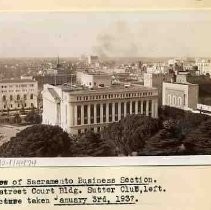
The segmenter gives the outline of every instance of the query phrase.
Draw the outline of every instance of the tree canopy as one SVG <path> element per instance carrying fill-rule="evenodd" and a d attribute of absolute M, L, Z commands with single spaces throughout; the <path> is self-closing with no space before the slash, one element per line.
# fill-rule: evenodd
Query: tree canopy
<path fill-rule="evenodd" d="M 70 156 L 71 147 L 72 145 L 72 141 L 69 137 L 67 133 L 63 131 L 60 127 L 56 126 L 44 125 L 35 125 L 25 129 L 18 133 L 17 133 L 16 137 L 12 137 L 10 141 L 3 144 L 0 148 L 0 156 L 3 157 L 49 157 L 66 156 Z"/>
<path fill-rule="evenodd" d="M 124 118 L 118 122 L 110 125 L 106 128 L 104 132 L 102 132 L 102 136 L 105 140 L 111 142 L 109 143 L 113 145 L 112 147 L 116 149 L 116 153 L 122 155 L 130 155 L 134 152 L 136 152 L 143 148 L 146 140 L 154 134 L 159 130 L 160 124 L 158 119 L 153 119 L 153 118 L 141 115 L 129 115 Z"/>
<path fill-rule="evenodd" d="M 37 124 L 41 123 L 42 120 L 40 115 L 33 109 L 29 112 L 28 112 L 25 118 L 25 121 L 32 124 Z"/>
<path fill-rule="evenodd" d="M 190 153 L 194 153 L 191 151 L 187 151 L 187 143 L 185 143 L 186 136 L 190 136 L 189 142 L 194 141 L 194 135 L 192 135 L 198 128 L 202 123 L 206 122 L 209 117 L 205 115 L 193 113 L 188 111 L 181 110 L 176 108 L 168 107 L 164 107 L 160 114 L 161 116 L 160 118 L 162 122 L 162 126 L 160 130 L 153 136 L 147 140 L 144 149 L 139 151 L 139 155 L 180 155 L 184 155 Z"/>
<path fill-rule="evenodd" d="M 107 141 L 101 137 L 99 133 L 95 133 L 92 131 L 88 131 L 88 132 L 78 138 L 78 139 L 75 143 L 75 147 L 74 152 L 76 156 L 114 156 L 116 155 L 115 150 L 115 148 L 113 148 L 111 142 L 109 141 Z"/>
<path fill-rule="evenodd" d="M 211 153 L 211 119 L 208 120 L 203 122 L 198 126 L 198 127 L 188 134 L 184 140 L 184 144 L 186 151 L 187 154 L 196 155 L 210 155 Z"/>
<path fill-rule="evenodd" d="M 160 115 L 159 119 L 154 119 L 148 116 L 131 114 L 127 116 L 118 122 L 113 123 L 109 125 L 102 132 L 96 133 L 89 131 L 73 139 L 58 126 L 42 125 L 35 125 L 27 128 L 19 133 L 8 142 L 4 143 L 0 148 L 0 157 L 34 157 L 83 156 L 130 156 L 135 154 L 138 155 L 160 155 L 211 154 L 211 117 L 201 114 L 196 114 L 191 112 L 169 107 L 165 107 L 159 111 Z"/>

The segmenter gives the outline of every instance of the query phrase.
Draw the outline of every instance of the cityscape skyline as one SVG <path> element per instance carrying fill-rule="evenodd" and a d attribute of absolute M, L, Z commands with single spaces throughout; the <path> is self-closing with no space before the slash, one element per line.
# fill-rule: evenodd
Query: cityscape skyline
<path fill-rule="evenodd" d="M 65 57 L 77 57 L 83 54 L 95 54 L 99 56 L 114 57 L 211 57 L 211 48 L 207 43 L 211 34 L 211 15 L 208 10 L 200 10 L 196 11 L 190 10 L 182 11 L 153 11 L 131 12 L 112 12 L 108 13 L 102 12 L 50 12 L 0 13 L 0 39 L 0 57 L 54 57 L 58 56 Z"/>

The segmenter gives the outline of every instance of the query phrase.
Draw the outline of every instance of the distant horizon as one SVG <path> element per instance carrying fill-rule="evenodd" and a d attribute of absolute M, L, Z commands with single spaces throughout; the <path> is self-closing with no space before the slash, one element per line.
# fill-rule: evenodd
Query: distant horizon
<path fill-rule="evenodd" d="M 153 58 L 160 59 L 158 58 L 165 59 L 163 58 L 174 59 L 186 59 L 191 58 L 189 59 L 197 58 L 202 59 L 204 59 L 202 58 L 207 59 L 211 58 L 211 56 L 194 56 L 190 57 L 192 56 L 187 57 L 183 56 L 179 57 L 181 56 L 151 56 L 146 57 L 142 56 L 121 56 L 123 57 L 117 56 L 110 56 L 102 57 L 98 56 L 100 59 L 104 59 L 105 57 L 105 59 L 109 58 L 107 59 L 124 58 L 141 58 L 145 59 L 149 58 Z M 0 57 L 0 59 L 16 59 L 39 58 L 53 58 L 57 59 L 59 57 L 57 56 L 41 56 L 43 57 L 37 56 L 29 56 L 31 57 L 24 56 L 22 57 L 15 56 L 11 57 Z M 79 56 L 59 56 L 60 59 L 65 58 L 71 58 L 78 59 L 81 57 Z M 92 56 L 96 56 L 97 55 L 90 55 Z"/>

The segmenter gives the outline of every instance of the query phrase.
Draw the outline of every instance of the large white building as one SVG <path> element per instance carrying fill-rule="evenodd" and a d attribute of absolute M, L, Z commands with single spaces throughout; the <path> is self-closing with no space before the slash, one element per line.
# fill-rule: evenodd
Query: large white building
<path fill-rule="evenodd" d="M 12 79 L 8 80 L 1 80 L 0 83 L 0 110 L 2 111 L 13 110 L 30 109 L 33 107 L 35 108 L 37 107 L 37 103 L 38 87 L 37 81 L 28 79 Z"/>
<path fill-rule="evenodd" d="M 43 124 L 59 125 L 61 127 L 66 131 L 72 134 L 79 134 L 85 132 L 89 129 L 96 131 L 103 129 L 107 124 L 118 121 L 129 114 L 141 114 L 158 118 L 158 92 L 156 88 L 150 88 L 139 85 L 125 86 L 124 85 L 120 86 L 119 85 L 107 87 L 89 88 L 81 86 L 80 87 L 64 85 L 62 86 L 54 86 L 46 84 L 42 93 L 43 95 Z"/>

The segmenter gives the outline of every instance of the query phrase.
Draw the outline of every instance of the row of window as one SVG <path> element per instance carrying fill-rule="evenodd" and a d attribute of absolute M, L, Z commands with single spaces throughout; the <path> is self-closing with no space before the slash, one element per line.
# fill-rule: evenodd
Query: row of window
<path fill-rule="evenodd" d="M 10 95 L 9 98 L 10 101 L 17 100 L 21 100 L 21 96 L 19 95 L 18 94 L 15 98 L 13 95 Z M 7 99 L 6 95 L 3 95 L 2 98 L 3 101 L 6 101 Z M 23 96 L 24 101 L 25 100 L 27 100 L 27 96 L 25 93 Z M 29 99 L 33 99 L 34 97 L 33 93 L 32 95 L 31 93 Z"/>
<path fill-rule="evenodd" d="M 4 88 L 13 88 L 16 87 L 14 88 L 27 87 L 34 87 L 34 84 L 28 84 L 30 85 L 25 84 L 21 84 L 19 85 L 12 85 L 6 86 L 8 85 L 3 85 L 1 86 L 2 90 Z"/>
<path fill-rule="evenodd" d="M 77 101 L 86 100 L 102 99 L 106 99 L 121 98 L 139 97 L 144 96 L 152 96 L 152 92 L 144 92 L 140 93 L 130 93 L 114 94 L 99 95 L 91 96 L 79 96 L 77 97 Z"/>
<path fill-rule="evenodd" d="M 14 109 L 12 108 L 16 109 L 15 108 L 27 107 L 27 106 L 26 102 L 25 104 L 19 104 L 18 102 L 17 106 L 12 104 L 8 105 L 4 105 L 3 108 L 5 109 L 9 109 L 7 108 Z M 30 105 L 31 108 L 35 106 L 34 105 L 32 102 Z"/>
<path fill-rule="evenodd" d="M 183 105 L 182 102 L 182 98 L 180 97 L 178 97 L 174 95 L 168 94 L 168 100 L 167 105 L 175 106 L 182 107 L 180 106 L 185 105 L 185 101 L 184 99 L 183 101 Z M 185 97 L 183 98 L 185 99 Z"/>
<path fill-rule="evenodd" d="M 34 92 L 34 89 L 23 89 L 19 90 L 15 89 L 17 90 L 3 90 L 0 92 L 4 93 L 11 92 L 9 93 L 16 92 Z"/>
<path fill-rule="evenodd" d="M 197 64 L 197 66 L 202 67 L 203 66 L 207 66 L 205 67 L 210 66 L 211 66 L 210 63 L 201 63 Z"/>
<path fill-rule="evenodd" d="M 141 107 L 141 101 L 138 101 L 137 113 L 136 112 L 136 108 L 135 101 L 132 101 L 132 103 L 128 102 L 124 103 L 125 102 L 121 102 L 119 107 L 118 103 L 109 103 L 108 106 L 105 104 L 102 105 L 102 114 L 101 111 L 100 104 L 96 105 L 96 111 L 95 109 L 93 103 L 90 107 L 90 114 L 88 117 L 88 105 L 84 105 L 83 107 L 80 105 L 77 106 L 76 114 L 77 116 L 76 124 L 79 125 L 84 124 L 88 124 L 88 118 L 90 118 L 90 122 L 91 124 L 98 123 L 103 122 L 103 123 L 107 122 L 107 117 L 109 122 L 117 121 L 125 117 L 125 115 L 131 114 L 142 114 L 151 116 L 152 112 L 152 102 L 150 99 L 148 102 L 148 111 L 147 108 L 147 102 L 143 100 L 143 107 Z M 96 112 L 96 119 L 94 119 L 95 114 L 95 110 Z M 83 112 L 83 119 L 82 116 L 82 110 Z M 120 111 L 120 115 L 119 117 L 119 113 Z"/>

